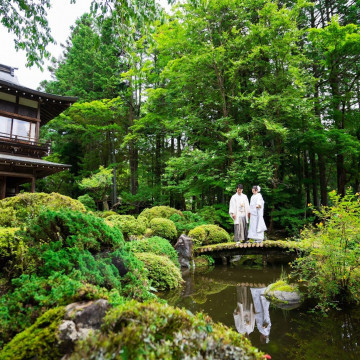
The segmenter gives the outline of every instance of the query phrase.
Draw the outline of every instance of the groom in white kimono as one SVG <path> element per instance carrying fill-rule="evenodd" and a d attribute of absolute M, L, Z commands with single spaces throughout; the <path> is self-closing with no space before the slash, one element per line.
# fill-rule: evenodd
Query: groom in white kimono
<path fill-rule="evenodd" d="M 229 213 L 232 218 L 234 222 L 234 241 L 237 242 L 243 241 L 246 242 L 247 240 L 247 226 L 250 210 L 248 198 L 243 192 L 243 187 L 242 183 L 237 185 L 236 193 L 232 197 L 230 201 L 229 208 Z"/>

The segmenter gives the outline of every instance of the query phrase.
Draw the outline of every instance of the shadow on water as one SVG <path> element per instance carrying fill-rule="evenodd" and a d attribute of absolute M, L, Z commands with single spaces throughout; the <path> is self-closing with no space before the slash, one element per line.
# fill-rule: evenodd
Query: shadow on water
<path fill-rule="evenodd" d="M 195 270 L 187 270 L 182 273 L 185 283 L 184 287 L 159 295 L 172 305 L 182 307 L 194 312 L 202 311 L 210 315 L 215 322 L 221 322 L 248 336 L 253 345 L 272 356 L 272 360 L 315 360 L 320 359 L 354 360 L 360 358 L 360 309 L 356 308 L 345 311 L 333 311 L 326 317 L 308 312 L 304 306 L 291 310 L 284 310 L 277 308 L 268 302 L 262 295 L 265 287 L 279 278 L 282 271 L 287 271 L 287 265 L 282 265 L 277 262 L 267 266 L 262 266 L 262 260 L 252 257 L 250 261 L 240 264 L 220 265 L 210 268 L 199 268 Z"/>

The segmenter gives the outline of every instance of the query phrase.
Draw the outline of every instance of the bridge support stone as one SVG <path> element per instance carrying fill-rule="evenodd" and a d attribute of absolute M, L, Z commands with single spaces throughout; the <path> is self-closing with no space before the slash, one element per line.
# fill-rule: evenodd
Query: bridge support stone
<path fill-rule="evenodd" d="M 227 265 L 228 264 L 228 260 L 226 256 L 221 256 L 221 258 L 223 265 Z"/>

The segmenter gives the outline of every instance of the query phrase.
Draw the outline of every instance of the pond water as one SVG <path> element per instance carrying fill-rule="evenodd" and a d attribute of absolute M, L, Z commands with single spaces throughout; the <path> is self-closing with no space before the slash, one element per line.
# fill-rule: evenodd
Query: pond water
<path fill-rule="evenodd" d="M 243 264 L 217 265 L 210 268 L 200 268 L 183 271 L 183 276 L 185 283 L 184 287 L 159 295 L 172 305 L 186 308 L 194 313 L 200 311 L 210 315 L 215 322 L 221 322 L 243 333 L 247 333 L 253 345 L 271 356 L 273 360 L 301 360 L 330 359 L 343 360 L 360 359 L 360 308 L 343 311 L 332 311 L 326 318 L 309 312 L 305 305 L 291 310 L 280 309 L 271 304 L 261 296 L 262 289 L 279 278 L 282 272 L 286 272 L 288 267 L 277 262 L 263 266 L 260 261 L 253 258 Z M 288 260 L 284 259 L 286 265 Z"/>

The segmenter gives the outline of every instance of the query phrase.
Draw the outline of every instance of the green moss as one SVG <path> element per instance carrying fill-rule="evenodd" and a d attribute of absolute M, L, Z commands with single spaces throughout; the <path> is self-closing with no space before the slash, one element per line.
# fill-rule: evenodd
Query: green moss
<path fill-rule="evenodd" d="M 150 229 L 152 230 L 152 234 L 153 236 L 157 236 L 173 241 L 177 238 L 177 231 L 174 222 L 168 219 L 162 218 L 155 218 L 150 221 Z"/>
<path fill-rule="evenodd" d="M 141 299 L 148 298 L 152 296 L 148 290 L 149 286 L 143 263 L 136 258 L 126 247 L 121 233 L 118 229 L 109 227 L 104 220 L 88 213 L 46 210 L 28 222 L 27 228 L 22 235 L 27 247 L 26 256 L 22 257 L 15 252 L 13 258 L 7 257 L 1 265 L 7 268 L 14 262 L 22 262 L 23 266 L 12 273 L 8 280 L 7 288 L 8 292 L 0 298 L 0 344 L 34 322 L 37 315 L 54 306 L 67 304 L 75 299 L 78 293 L 85 292 L 84 296 L 91 295 L 84 285 L 92 286 L 95 293 L 101 293 L 104 287 L 106 293 L 115 290 L 119 295 Z"/>
<path fill-rule="evenodd" d="M 65 307 L 59 307 L 49 310 L 38 319 L 35 323 L 24 331 L 15 336 L 13 340 L 4 347 L 0 354 L 0 360 L 16 360 L 33 359 L 52 360 L 62 357 L 57 347 L 58 341 L 56 332 L 60 324 L 65 313 Z"/>
<path fill-rule="evenodd" d="M 135 253 L 135 255 L 138 259 L 144 263 L 145 267 L 148 271 L 148 276 L 151 281 L 151 286 L 158 290 L 163 290 L 175 288 L 182 284 L 183 282 L 180 270 L 174 264 L 168 257 L 156 255 L 152 253 Z"/>
<path fill-rule="evenodd" d="M 7 198 L 0 201 L 0 226 L 11 227 L 22 225 L 28 218 L 33 218 L 46 208 L 55 210 L 66 209 L 70 209 L 74 211 L 87 212 L 84 206 L 79 200 L 74 200 L 69 197 L 55 193 L 48 194 L 44 193 L 23 193 L 13 197 Z"/>
<path fill-rule="evenodd" d="M 97 212 L 96 215 L 102 218 L 106 218 L 110 216 L 119 215 L 119 214 L 111 210 L 107 210 L 109 211 Z"/>
<path fill-rule="evenodd" d="M 181 359 L 185 358 L 198 359 L 227 359 L 234 358 L 254 360 L 263 358 L 263 354 L 253 347 L 248 339 L 223 325 L 214 323 L 207 315 L 201 314 L 193 315 L 186 310 L 155 302 L 139 303 L 135 301 L 131 301 L 111 310 L 105 316 L 101 334 L 96 334 L 90 339 L 78 343 L 75 350 L 70 359 L 75 360 L 94 358 L 117 359 L 121 358 L 136 359 Z"/>
<path fill-rule="evenodd" d="M 111 215 L 106 218 L 106 222 L 111 226 L 113 226 L 119 228 L 122 232 L 126 240 L 129 240 L 129 237 L 133 235 L 142 235 L 145 233 L 146 229 L 144 222 L 140 221 L 137 220 L 134 216 L 128 215 Z"/>
<path fill-rule="evenodd" d="M 154 206 L 156 207 L 146 209 L 141 212 L 139 216 L 139 218 L 145 218 L 150 222 L 152 219 L 157 218 L 162 218 L 169 219 L 172 215 L 177 214 L 181 216 L 183 216 L 181 211 L 175 209 L 167 206 Z"/>
<path fill-rule="evenodd" d="M 148 239 L 143 239 L 130 242 L 128 244 L 129 249 L 134 252 L 141 253 L 145 252 L 149 252 L 153 253 L 157 255 L 167 256 L 177 267 L 180 267 L 178 260 L 178 255 L 176 251 L 173 247 L 169 242 L 170 241 L 160 237 L 156 236 Z"/>
<path fill-rule="evenodd" d="M 216 225 L 202 225 L 195 228 L 189 232 L 189 236 L 193 239 L 195 248 L 204 245 L 212 244 L 225 243 L 230 241 L 230 236 L 225 230 L 220 227 Z"/>
<path fill-rule="evenodd" d="M 286 292 L 294 292 L 298 291 L 298 287 L 295 285 L 289 284 L 287 283 L 283 280 L 278 280 L 278 281 L 270 285 L 267 292 L 281 291 Z"/>
<path fill-rule="evenodd" d="M 5 277 L 6 279 L 10 279 L 14 273 L 18 273 L 22 271 L 24 266 L 23 260 L 26 254 L 28 248 L 24 243 L 23 239 L 19 233 L 17 228 L 4 228 L 0 227 L 0 270 L 1 276 Z"/>

